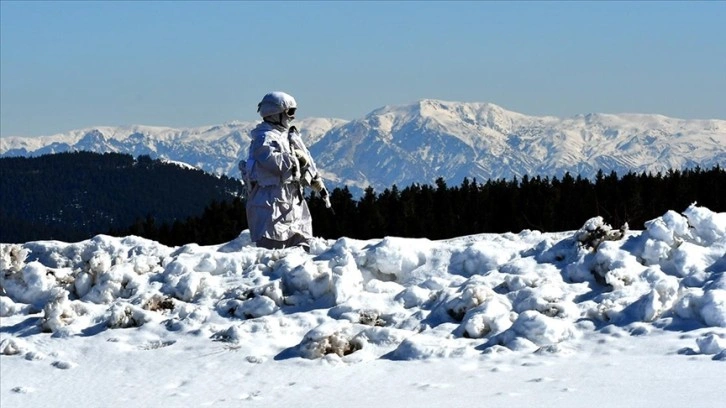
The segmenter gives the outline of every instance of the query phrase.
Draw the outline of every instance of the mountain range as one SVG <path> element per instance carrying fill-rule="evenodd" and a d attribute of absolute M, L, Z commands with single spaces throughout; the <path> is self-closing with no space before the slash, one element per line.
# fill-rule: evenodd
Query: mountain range
<path fill-rule="evenodd" d="M 665 172 L 671 169 L 702 168 L 726 165 L 726 119 L 679 119 L 653 114 L 584 114 L 566 118 L 547 116 L 531 116 L 511 111 L 490 103 L 467 103 L 425 99 L 411 104 L 381 107 L 360 119 L 350 121 L 331 118 L 306 118 L 295 121 L 330 187 L 345 185 L 356 191 L 371 186 L 380 191 L 393 185 L 406 186 L 415 183 L 431 183 L 439 177 L 456 185 L 466 177 L 482 180 L 539 175 L 560 177 L 567 172 L 592 179 L 599 170 L 624 174 L 628 172 Z M 211 173 L 239 177 L 237 162 L 246 155 L 249 142 L 248 133 L 258 122 L 231 122 L 219 125 L 182 129 L 149 126 L 97 127 L 38 137 L 4 137 L 0 143 L 0 157 L 30 156 L 69 151 L 115 152 L 149 156 L 190 164 Z"/>

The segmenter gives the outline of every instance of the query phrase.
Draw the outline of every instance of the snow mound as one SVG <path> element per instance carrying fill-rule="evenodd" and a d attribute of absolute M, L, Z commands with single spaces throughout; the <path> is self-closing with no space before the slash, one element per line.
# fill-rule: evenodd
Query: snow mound
<path fill-rule="evenodd" d="M 52 339 L 132 330 L 155 344 L 172 344 L 181 336 L 201 336 L 247 352 L 249 362 L 293 358 L 337 360 L 352 363 L 380 358 L 415 360 L 513 352 L 561 352 L 573 349 L 584 336 L 607 336 L 613 326 L 640 336 L 672 328 L 707 328 L 715 334 L 698 339 L 694 353 L 723 356 L 726 320 L 726 215 L 693 204 L 681 214 L 671 211 L 647 223 L 645 231 L 614 230 L 597 217 L 590 220 L 578 231 L 563 233 L 524 231 L 518 234 L 485 234 L 440 241 L 388 237 L 377 240 L 314 240 L 310 255 L 297 248 L 271 251 L 250 246 L 247 231 L 229 243 L 209 246 L 189 245 L 173 248 L 137 237 L 116 238 L 101 235 L 79 243 L 48 241 L 0 245 L 0 314 L 3 318 L 0 334 L 0 354 L 34 357 L 50 354 Z"/>

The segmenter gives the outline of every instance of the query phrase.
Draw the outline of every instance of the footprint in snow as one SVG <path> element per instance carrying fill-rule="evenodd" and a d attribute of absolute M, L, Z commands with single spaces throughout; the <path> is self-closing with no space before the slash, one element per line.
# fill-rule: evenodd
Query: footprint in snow
<path fill-rule="evenodd" d="M 238 399 L 243 400 L 257 400 L 261 399 L 260 395 L 262 391 L 255 391 L 251 393 L 244 393 L 239 396 Z"/>
<path fill-rule="evenodd" d="M 512 371 L 512 368 L 507 366 L 497 366 L 490 369 L 491 372 L 508 372 Z"/>
<path fill-rule="evenodd" d="M 451 386 L 447 384 L 441 384 L 421 383 L 414 383 L 413 385 L 417 387 L 417 388 L 421 390 L 434 389 L 443 389 L 448 388 Z"/>
<path fill-rule="evenodd" d="M 546 377 L 537 377 L 539 378 L 534 378 L 528 381 L 528 382 L 541 383 L 545 382 L 549 382 L 556 381 L 552 378 Z"/>
<path fill-rule="evenodd" d="M 142 350 L 153 350 L 162 348 L 167 347 L 176 343 L 176 341 L 174 340 L 171 340 L 167 341 L 152 341 L 147 343 L 140 346 L 138 347 Z"/>
<path fill-rule="evenodd" d="M 253 364 L 261 364 L 265 362 L 265 358 L 264 357 L 252 356 L 251 355 L 246 357 L 246 361 Z"/>
<path fill-rule="evenodd" d="M 184 387 L 192 383 L 188 380 L 182 380 L 182 381 L 170 383 L 168 383 L 163 387 L 170 390 L 179 388 Z"/>
<path fill-rule="evenodd" d="M 34 361 L 43 360 L 46 356 L 42 353 L 33 351 L 29 351 L 31 352 L 26 353 L 24 357 L 26 360 L 30 361 Z"/>
<path fill-rule="evenodd" d="M 78 365 L 76 363 L 68 361 L 56 360 L 58 361 L 54 361 L 51 365 L 56 368 L 65 370 L 68 369 L 74 368 Z"/>

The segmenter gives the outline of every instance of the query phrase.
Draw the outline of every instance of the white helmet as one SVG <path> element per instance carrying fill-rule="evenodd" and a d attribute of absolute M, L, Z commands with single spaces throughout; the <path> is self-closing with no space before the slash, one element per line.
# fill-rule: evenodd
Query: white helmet
<path fill-rule="evenodd" d="M 262 100 L 258 105 L 258 111 L 261 117 L 265 117 L 285 112 L 289 117 L 293 118 L 297 107 L 295 99 L 290 95 L 283 92 L 275 91 L 265 95 Z"/>

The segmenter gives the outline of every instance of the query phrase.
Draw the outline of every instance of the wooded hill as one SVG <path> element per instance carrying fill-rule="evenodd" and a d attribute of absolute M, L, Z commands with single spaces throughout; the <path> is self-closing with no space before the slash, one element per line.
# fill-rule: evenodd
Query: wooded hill
<path fill-rule="evenodd" d="M 217 177 L 202 171 L 152 159 L 148 156 L 140 156 L 136 159 L 130 155 L 113 153 L 72 152 L 31 157 L 0 158 L 0 242 L 22 242 L 53 239 L 65 241 L 83 240 L 112 229 L 127 228 L 140 218 L 151 217 L 161 224 L 201 214 L 212 201 L 229 201 L 242 193 L 243 187 L 239 180 L 224 176 Z"/>

